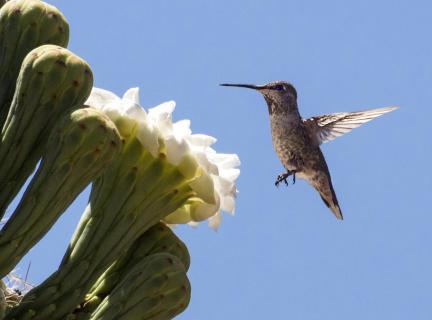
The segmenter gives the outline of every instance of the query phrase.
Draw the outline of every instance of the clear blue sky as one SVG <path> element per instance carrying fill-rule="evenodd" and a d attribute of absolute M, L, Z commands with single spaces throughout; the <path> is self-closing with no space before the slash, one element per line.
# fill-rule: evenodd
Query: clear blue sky
<path fill-rule="evenodd" d="M 238 153 L 242 162 L 236 216 L 225 216 L 221 228 L 217 234 L 203 225 L 197 230 L 181 227 L 178 232 L 190 249 L 192 264 L 189 274 L 193 291 L 189 308 L 178 319 L 208 320 L 231 319 L 351 319 L 432 319 L 432 266 L 431 245 L 432 241 L 430 200 L 432 196 L 431 160 L 432 78 L 432 4 L 428 1 L 285 1 L 281 0 L 255 1 L 81 1 L 51 0 L 64 13 L 71 24 L 70 48 L 89 62 L 95 74 L 95 85 L 121 94 L 129 87 L 140 86 L 142 103 L 148 107 L 173 98 L 177 103 L 174 119 L 191 118 L 194 132 L 206 133 L 219 138 L 216 147 L 219 152 Z M 221 82 L 265 83 L 272 80 L 287 80 L 295 85 L 299 94 L 300 111 L 304 117 L 333 112 L 358 110 L 397 104 L 400 109 L 375 120 L 334 141 L 323 146 L 345 221 L 337 221 L 311 187 L 300 180 L 294 186 L 275 188 L 274 179 L 283 170 L 272 148 L 267 109 L 261 96 L 253 91 L 218 87 Z M 39 283 L 56 268 L 87 200 L 86 192 L 79 198 L 46 238 L 21 263 L 23 273 L 31 258 L 30 282 Z"/>

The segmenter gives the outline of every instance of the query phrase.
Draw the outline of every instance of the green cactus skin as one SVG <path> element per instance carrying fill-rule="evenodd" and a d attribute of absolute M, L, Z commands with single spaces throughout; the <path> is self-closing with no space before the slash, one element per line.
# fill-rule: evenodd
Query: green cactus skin
<path fill-rule="evenodd" d="M 131 257 L 132 260 L 142 259 L 145 256 L 161 252 L 169 253 L 178 257 L 185 267 L 186 272 L 189 268 L 190 264 L 190 256 L 187 248 L 183 241 L 163 222 L 159 222 L 147 230 L 134 244 L 128 252 L 134 253 Z"/>
<path fill-rule="evenodd" d="M 112 263 L 125 253 L 139 236 L 170 213 L 183 205 L 196 194 L 190 187 L 187 180 L 176 167 L 168 163 L 164 155 L 155 158 L 144 148 L 136 137 L 133 135 L 124 140 L 122 153 L 92 186 L 89 205 L 84 214 L 58 270 L 41 284 L 25 295 L 20 305 L 15 308 L 5 317 L 9 320 L 14 319 L 62 319 L 69 314 L 82 302 L 93 285 Z"/>
<path fill-rule="evenodd" d="M 52 6 L 38 0 L 13 0 L 6 3 L 0 10 L 0 120 L 0 128 L 2 128 L 7 116 L 14 92 L 17 79 L 21 64 L 25 56 L 33 49 L 45 44 L 51 44 L 66 47 L 68 43 L 69 35 L 69 26 L 65 18 L 59 10 Z"/>
<path fill-rule="evenodd" d="M 0 217 L 2 217 L 8 205 L 21 188 L 27 178 L 34 169 L 41 156 L 53 126 L 63 114 L 81 106 L 90 94 L 93 82 L 92 72 L 86 62 L 66 49 L 52 45 L 44 45 L 31 51 L 25 58 L 18 78 L 16 91 L 11 105 L 11 109 L 1 134 L 0 149 Z"/>
<path fill-rule="evenodd" d="M 172 319 L 186 308 L 190 300 L 190 284 L 183 264 L 177 257 L 167 253 L 158 253 L 146 257 L 137 263 L 127 275 L 101 303 L 88 319 L 93 320 L 165 320 Z"/>
<path fill-rule="evenodd" d="M 0 232 L 0 276 L 2 277 L 9 273 L 19 261 L 31 248 L 51 227 L 54 223 L 75 198 L 88 184 L 99 176 L 119 153 L 121 148 L 121 138 L 113 122 L 102 112 L 91 108 L 79 109 L 64 117 L 53 130 L 48 141 L 46 151 L 42 158 L 41 164 L 14 213 Z"/>
<path fill-rule="evenodd" d="M 6 291 L 6 287 L 3 281 L 1 279 L 0 282 L 0 320 L 4 318 L 7 307 L 5 291 Z"/>
<path fill-rule="evenodd" d="M 99 304 L 125 276 L 133 267 L 146 257 L 153 254 L 165 252 L 175 256 L 183 263 L 186 272 L 189 268 L 190 262 L 190 256 L 186 246 L 175 234 L 168 226 L 160 222 L 146 231 L 144 234 L 137 239 L 125 255 L 119 259 L 105 271 L 103 275 L 97 280 L 81 305 L 85 307 L 79 311 L 87 313 L 91 313 Z"/>

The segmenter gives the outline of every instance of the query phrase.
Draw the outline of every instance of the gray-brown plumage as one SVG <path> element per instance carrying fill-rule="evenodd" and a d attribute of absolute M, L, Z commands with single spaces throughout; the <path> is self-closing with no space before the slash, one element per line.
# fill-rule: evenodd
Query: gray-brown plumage
<path fill-rule="evenodd" d="M 287 184 L 287 178 L 292 174 L 294 184 L 296 176 L 306 180 L 318 191 L 322 199 L 338 219 L 344 219 L 332 184 L 330 173 L 320 147 L 321 143 L 330 141 L 339 136 L 382 114 L 395 110 L 398 107 L 389 107 L 356 112 L 340 113 L 318 116 L 303 120 L 298 110 L 296 89 L 290 84 L 284 81 L 277 81 L 262 85 L 234 84 L 220 84 L 224 86 L 242 87 L 258 90 L 267 102 L 270 119 L 273 144 L 279 158 L 287 172 L 277 176 L 276 186 L 283 181 Z"/>

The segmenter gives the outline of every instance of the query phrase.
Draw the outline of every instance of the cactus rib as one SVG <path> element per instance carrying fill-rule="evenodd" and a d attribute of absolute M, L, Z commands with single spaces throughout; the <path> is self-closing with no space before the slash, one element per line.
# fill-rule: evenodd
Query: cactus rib
<path fill-rule="evenodd" d="M 85 301 L 81 304 L 86 307 L 81 311 L 88 313 L 94 310 L 97 306 L 113 289 L 116 284 L 140 261 L 146 257 L 156 253 L 166 252 L 176 256 L 182 263 L 187 272 L 190 262 L 190 257 L 186 246 L 175 234 L 168 226 L 161 222 L 153 226 L 138 238 L 126 253 L 107 269 L 94 284 L 91 290 L 86 296 Z"/>
<path fill-rule="evenodd" d="M 34 169 L 45 147 L 48 137 L 53 126 L 64 113 L 77 108 L 81 106 L 89 95 L 93 82 L 92 73 L 87 63 L 66 49 L 52 45 L 44 45 L 33 50 L 27 55 L 23 63 L 17 83 L 17 88 L 12 103 L 10 112 L 1 133 L 0 150 L 0 191 L 0 217 L 2 217 L 8 205 L 22 186 L 27 178 Z"/>
<path fill-rule="evenodd" d="M 171 319 L 186 308 L 190 299 L 190 285 L 185 272 L 184 265 L 177 257 L 167 253 L 157 253 L 146 257 L 137 263 L 114 289 L 99 305 L 89 318 L 91 320 L 127 320 L 144 319 L 148 320 L 165 319 L 163 320 Z"/>
<path fill-rule="evenodd" d="M 68 249 L 58 270 L 40 285 L 32 290 L 24 297 L 21 305 L 15 308 L 7 315 L 5 319 L 22 319 L 28 310 L 34 310 L 35 314 L 30 319 L 64 319 L 65 315 L 73 311 L 78 304 L 82 302 L 90 289 L 103 272 L 120 256 L 124 253 L 143 232 L 169 214 L 174 211 L 195 195 L 188 183 L 176 167 L 166 161 L 165 157 L 154 158 L 141 144 L 134 134 L 124 141 L 122 153 L 93 185 L 90 200 L 89 207 L 85 216 L 80 222 L 84 227 L 79 226 Z M 55 310 L 47 309 L 49 305 L 55 305 Z M 45 318 L 41 316 L 42 312 Z"/>
<path fill-rule="evenodd" d="M 40 166 L 14 213 L 0 232 L 0 275 L 5 276 L 31 247 L 43 236 L 74 199 L 87 185 L 101 174 L 120 151 L 121 143 L 119 134 L 115 126 L 107 116 L 98 110 L 87 108 L 75 110 L 71 115 L 67 115 L 54 129 L 51 134 Z"/>
<path fill-rule="evenodd" d="M 66 47 L 69 39 L 69 28 L 68 23 L 63 15 L 58 9 L 39 0 L 12 0 L 4 4 L 0 11 L 0 121 L 0 128 L 2 128 L 8 114 L 9 109 L 15 89 L 16 81 L 21 65 L 25 56 L 33 49 L 45 44 L 51 44 Z"/>

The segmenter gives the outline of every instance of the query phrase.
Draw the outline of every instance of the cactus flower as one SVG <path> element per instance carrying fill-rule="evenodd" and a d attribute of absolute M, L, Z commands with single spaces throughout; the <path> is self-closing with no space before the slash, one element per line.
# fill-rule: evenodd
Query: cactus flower
<path fill-rule="evenodd" d="M 124 135 L 129 135 L 131 128 L 137 127 L 137 137 L 146 149 L 155 157 L 163 153 L 171 164 L 178 166 L 184 157 L 191 157 L 198 165 L 197 177 L 189 184 L 196 191 L 200 198 L 192 198 L 183 206 L 166 217 L 165 221 L 170 224 L 188 223 L 193 225 L 202 220 L 209 220 L 209 225 L 216 230 L 219 226 L 221 219 L 221 210 L 233 214 L 235 209 L 235 197 L 237 192 L 235 181 L 241 172 L 236 168 L 240 163 L 237 154 L 218 154 L 211 146 L 217 141 L 213 137 L 202 134 L 192 134 L 189 120 L 182 120 L 173 123 L 172 116 L 175 106 L 175 101 L 168 101 L 146 111 L 140 105 L 138 88 L 131 88 L 120 98 L 111 92 L 102 89 L 94 88 L 86 104 L 104 111 L 118 126 L 120 132 Z"/>

